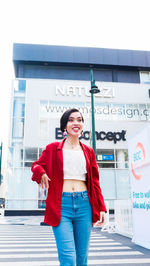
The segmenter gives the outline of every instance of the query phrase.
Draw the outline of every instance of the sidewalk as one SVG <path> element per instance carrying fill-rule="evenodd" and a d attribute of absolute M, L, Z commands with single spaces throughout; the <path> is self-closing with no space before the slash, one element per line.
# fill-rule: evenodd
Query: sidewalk
<path fill-rule="evenodd" d="M 40 225 L 40 223 L 44 221 L 44 216 L 40 215 L 41 216 L 6 216 L 0 215 L 0 224 L 11 225 L 16 225 L 14 224 L 19 225 Z"/>

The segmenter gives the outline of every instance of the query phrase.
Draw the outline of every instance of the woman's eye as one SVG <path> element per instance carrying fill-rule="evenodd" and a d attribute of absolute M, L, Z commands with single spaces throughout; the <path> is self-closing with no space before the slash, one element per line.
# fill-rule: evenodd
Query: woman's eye
<path fill-rule="evenodd" d="M 71 122 L 75 121 L 72 119 L 67 120 L 70 122 Z M 82 122 L 82 119 L 78 120 L 76 121 L 78 122 Z"/>

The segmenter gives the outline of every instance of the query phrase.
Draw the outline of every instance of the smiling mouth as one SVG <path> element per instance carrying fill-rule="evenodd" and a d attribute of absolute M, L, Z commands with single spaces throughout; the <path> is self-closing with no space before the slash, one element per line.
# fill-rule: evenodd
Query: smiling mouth
<path fill-rule="evenodd" d="M 75 130 L 79 130 L 81 128 L 75 127 L 71 129 Z"/>

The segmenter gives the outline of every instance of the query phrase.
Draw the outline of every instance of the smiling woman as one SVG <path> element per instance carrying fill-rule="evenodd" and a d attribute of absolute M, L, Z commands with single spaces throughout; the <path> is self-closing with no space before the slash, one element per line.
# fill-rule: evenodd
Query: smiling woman
<path fill-rule="evenodd" d="M 37 182 L 39 185 L 48 189 L 48 195 L 46 201 L 45 219 L 44 222 L 52 226 L 56 241 L 59 257 L 60 265 L 87 265 L 88 252 L 90 237 L 92 226 L 96 223 L 102 226 L 105 222 L 106 218 L 105 217 L 106 208 L 99 184 L 99 172 L 97 166 L 94 150 L 78 140 L 82 133 L 84 120 L 82 115 L 78 109 L 74 108 L 66 111 L 62 116 L 60 120 L 60 127 L 62 132 L 65 133 L 66 138 L 62 141 L 49 144 L 43 152 L 41 156 L 32 166 L 33 175 L 32 180 Z"/>

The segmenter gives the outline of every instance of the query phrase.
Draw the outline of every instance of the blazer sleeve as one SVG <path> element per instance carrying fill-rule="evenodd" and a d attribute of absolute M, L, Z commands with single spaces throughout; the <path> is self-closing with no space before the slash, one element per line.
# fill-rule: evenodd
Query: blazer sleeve
<path fill-rule="evenodd" d="M 45 172 L 46 174 L 46 169 L 48 158 L 48 150 L 46 145 L 46 148 L 42 153 L 40 157 L 37 161 L 33 162 L 31 169 L 32 173 L 33 171 L 32 180 L 37 182 L 39 184 L 41 181 L 41 177 Z"/>
<path fill-rule="evenodd" d="M 103 196 L 101 190 L 99 180 L 99 173 L 97 164 L 95 154 L 93 149 L 91 147 L 90 149 L 91 153 L 92 169 L 92 176 L 95 190 L 97 197 L 97 198 L 99 205 L 100 211 L 108 212 L 107 211 L 106 207 L 105 205 Z"/>

